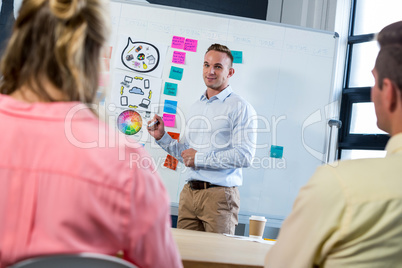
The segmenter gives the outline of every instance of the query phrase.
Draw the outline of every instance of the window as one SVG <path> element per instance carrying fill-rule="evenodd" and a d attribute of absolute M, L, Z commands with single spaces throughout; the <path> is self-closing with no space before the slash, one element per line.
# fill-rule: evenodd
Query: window
<path fill-rule="evenodd" d="M 353 25 L 353 35 L 359 35 L 379 32 L 385 26 L 394 22 L 401 20 L 400 0 L 354 0 L 354 6 L 352 11 L 355 15 L 352 21 Z"/>
<path fill-rule="evenodd" d="M 349 87 L 371 87 L 374 83 L 374 79 L 371 72 L 374 66 L 376 57 L 379 51 L 379 47 L 376 40 L 370 42 L 358 43 L 353 46 L 353 53 L 351 53 L 350 66 L 349 83 Z"/>
<path fill-rule="evenodd" d="M 379 50 L 379 47 L 375 38 L 375 34 L 388 24 L 401 20 L 400 9 L 400 0 L 353 0 L 352 4 L 347 53 L 347 65 L 345 69 L 344 85 L 343 89 L 340 119 L 343 123 L 342 127 L 339 131 L 338 152 L 338 158 L 343 159 L 349 159 L 379 157 L 384 157 L 385 153 L 384 149 L 389 137 L 388 135 L 377 127 L 374 105 L 370 99 L 370 94 L 371 88 L 374 84 L 374 79 L 371 73 Z"/>
<path fill-rule="evenodd" d="M 379 129 L 376 124 L 376 118 L 374 104 L 373 102 L 360 102 L 352 104 L 351 117 L 351 122 L 349 132 L 352 134 L 387 134 L 387 133 Z"/>
<path fill-rule="evenodd" d="M 385 157 L 386 153 L 386 151 L 382 150 L 344 150 L 343 149 L 341 158 L 348 159 L 352 159 L 371 158 L 381 158 Z"/>

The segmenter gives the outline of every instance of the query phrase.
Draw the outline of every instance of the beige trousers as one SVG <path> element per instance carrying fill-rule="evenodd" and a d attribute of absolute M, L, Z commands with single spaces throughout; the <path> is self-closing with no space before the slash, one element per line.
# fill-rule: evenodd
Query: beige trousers
<path fill-rule="evenodd" d="M 239 192 L 237 187 L 213 187 L 206 189 L 196 190 L 192 190 L 187 183 L 183 188 L 180 196 L 178 214 L 178 219 L 177 228 L 219 233 L 223 233 L 234 234 L 236 225 L 238 224 L 238 215 L 240 204 L 240 199 Z"/>

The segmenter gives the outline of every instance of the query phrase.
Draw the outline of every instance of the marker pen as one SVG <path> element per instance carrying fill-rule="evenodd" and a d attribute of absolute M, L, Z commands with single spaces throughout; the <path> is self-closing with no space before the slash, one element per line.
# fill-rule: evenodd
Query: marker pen
<path fill-rule="evenodd" d="M 152 122 L 147 126 L 150 127 L 151 127 L 157 124 L 159 124 L 159 121 L 157 120 Z"/>

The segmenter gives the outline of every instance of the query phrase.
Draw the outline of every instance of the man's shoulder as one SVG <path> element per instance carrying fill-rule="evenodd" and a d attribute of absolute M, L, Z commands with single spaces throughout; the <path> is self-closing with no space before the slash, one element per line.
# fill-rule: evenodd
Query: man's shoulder
<path fill-rule="evenodd" d="M 252 108 L 254 110 L 253 106 L 243 97 L 235 92 L 231 92 L 231 94 L 226 98 L 225 102 L 227 101 L 229 103 L 235 103 L 240 104 L 246 108 Z"/>
<path fill-rule="evenodd" d="M 385 158 L 366 158 L 364 159 L 341 160 L 340 160 L 333 163 L 327 164 L 320 167 L 320 168 L 325 169 L 329 169 L 336 172 L 341 173 L 349 174 L 349 173 L 354 171 L 357 172 L 370 172 L 370 169 L 377 169 L 385 164 L 387 164 L 389 159 Z"/>
<path fill-rule="evenodd" d="M 364 200 L 369 196 L 376 196 L 377 194 L 389 196 L 398 196 L 402 199 L 402 195 L 395 192 L 396 188 L 400 189 L 402 186 L 402 181 L 399 174 L 402 172 L 402 167 L 398 163 L 401 159 L 398 157 L 388 157 L 384 158 L 377 158 L 365 159 L 349 160 L 336 162 L 330 165 L 321 166 L 317 171 L 315 178 L 318 180 L 324 178 L 337 181 L 341 188 L 347 192 L 349 196 L 358 199 Z M 321 183 L 329 183 L 323 180 Z"/>
<path fill-rule="evenodd" d="M 353 177 L 356 179 L 364 176 L 368 174 L 373 174 L 371 170 L 375 170 L 384 165 L 384 159 L 374 158 L 369 158 L 365 159 L 341 160 L 332 163 L 320 166 L 317 171 L 328 174 L 332 174 L 340 179 L 344 180 L 348 180 L 349 177 Z"/>

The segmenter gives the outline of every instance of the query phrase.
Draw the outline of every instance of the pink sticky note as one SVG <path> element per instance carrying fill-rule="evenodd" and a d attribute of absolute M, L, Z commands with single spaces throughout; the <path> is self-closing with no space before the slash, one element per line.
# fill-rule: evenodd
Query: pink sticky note
<path fill-rule="evenodd" d="M 175 115 L 169 114 L 164 113 L 163 115 L 163 119 L 165 126 L 170 127 L 174 127 L 175 123 Z"/>
<path fill-rule="evenodd" d="M 107 86 L 109 81 L 109 73 L 107 72 L 102 72 L 101 74 L 100 72 L 98 86 L 104 87 L 102 86 Z"/>
<path fill-rule="evenodd" d="M 184 52 L 174 51 L 173 54 L 172 62 L 175 63 L 179 64 L 183 64 L 185 63 L 185 59 L 186 53 Z"/>
<path fill-rule="evenodd" d="M 171 47 L 174 48 L 179 49 L 183 49 L 184 47 L 185 42 L 185 38 L 184 37 L 174 36 L 173 35 Z"/>
<path fill-rule="evenodd" d="M 186 39 L 185 42 L 184 46 L 184 50 L 194 52 L 198 51 L 197 50 L 197 46 L 198 40 L 190 39 Z"/>

